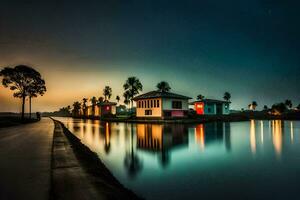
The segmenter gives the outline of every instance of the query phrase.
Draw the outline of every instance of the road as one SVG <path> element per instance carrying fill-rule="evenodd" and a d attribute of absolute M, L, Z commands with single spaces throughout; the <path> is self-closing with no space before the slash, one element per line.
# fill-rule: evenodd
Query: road
<path fill-rule="evenodd" d="M 0 128 L 0 199 L 39 199 L 37 200 L 49 199 L 51 163 L 51 152 L 53 136 L 54 124 L 52 120 L 48 118 L 43 118 L 40 122 L 29 124 L 6 128 Z"/>

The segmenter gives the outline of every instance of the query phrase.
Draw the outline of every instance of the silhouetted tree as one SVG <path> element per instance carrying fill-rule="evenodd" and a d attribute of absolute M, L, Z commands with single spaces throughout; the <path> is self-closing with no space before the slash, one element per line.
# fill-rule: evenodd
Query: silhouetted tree
<path fill-rule="evenodd" d="M 31 119 L 31 107 L 32 103 L 31 103 L 32 98 L 36 98 L 39 95 L 43 96 L 46 91 L 45 81 L 44 81 L 40 75 L 36 75 L 34 78 L 34 83 L 33 81 L 32 88 L 31 86 L 28 90 L 29 102 L 29 116 Z"/>
<path fill-rule="evenodd" d="M 92 114 L 94 117 L 95 113 L 95 109 L 97 104 L 97 99 L 94 95 L 90 100 L 90 101 L 92 105 Z"/>
<path fill-rule="evenodd" d="M 256 108 L 258 105 L 256 101 L 253 101 L 251 105 L 252 105 L 253 110 L 256 110 Z"/>
<path fill-rule="evenodd" d="M 158 91 L 163 92 L 169 92 L 171 89 L 171 87 L 170 87 L 168 82 L 164 81 L 162 81 L 158 83 L 156 87 L 157 87 Z"/>
<path fill-rule="evenodd" d="M 280 114 L 286 111 L 287 109 L 286 104 L 284 103 L 279 103 L 272 105 L 272 109 L 271 107 L 273 113 L 279 113 Z"/>
<path fill-rule="evenodd" d="M 300 103 L 297 107 L 298 110 L 300 110 Z"/>
<path fill-rule="evenodd" d="M 292 101 L 287 99 L 286 101 L 285 99 L 285 104 L 290 110 L 292 107 Z"/>
<path fill-rule="evenodd" d="M 116 99 L 119 104 L 120 98 L 117 94 Z"/>
<path fill-rule="evenodd" d="M 73 113 L 75 116 L 79 116 L 81 107 L 81 103 L 77 101 L 73 103 Z"/>
<path fill-rule="evenodd" d="M 133 97 L 137 95 L 137 93 L 138 95 L 140 90 L 141 92 L 143 87 L 139 79 L 135 77 L 129 77 L 126 81 L 124 85 L 123 86 L 123 87 L 125 91 L 124 96 L 126 92 L 126 95 L 129 99 L 131 103 L 131 110 L 133 107 Z"/>
<path fill-rule="evenodd" d="M 107 86 L 105 86 L 104 90 L 103 88 L 103 93 L 105 100 L 106 101 L 107 101 L 111 98 L 112 92 L 112 91 L 111 87 Z"/>
<path fill-rule="evenodd" d="M 103 97 L 99 97 L 98 100 L 99 105 L 100 104 L 104 102 L 104 98 Z"/>
<path fill-rule="evenodd" d="M 197 96 L 197 100 L 201 101 L 206 97 L 201 94 L 200 94 L 198 95 Z"/>
<path fill-rule="evenodd" d="M 9 67 L 6 67 L 0 71 L 0 76 L 3 76 L 2 83 L 4 87 L 8 87 L 15 92 L 12 96 L 23 99 L 22 100 L 22 120 L 24 119 L 25 103 L 25 99 L 29 94 L 29 92 L 32 92 L 37 83 L 37 80 L 41 79 L 42 81 L 40 73 L 31 67 L 24 65 L 18 65 L 13 68 Z"/>
<path fill-rule="evenodd" d="M 127 91 L 123 94 L 124 100 L 124 104 L 127 105 L 130 103 L 130 95 L 128 91 Z"/>
<path fill-rule="evenodd" d="M 269 109 L 267 105 L 264 105 L 263 109 L 265 110 L 265 111 Z"/>
<path fill-rule="evenodd" d="M 231 97 L 231 94 L 229 92 L 225 92 L 223 98 L 225 101 L 230 101 Z"/>
<path fill-rule="evenodd" d="M 87 113 L 87 105 L 88 99 L 87 98 L 83 98 L 82 100 L 82 104 L 83 114 L 85 117 Z"/>

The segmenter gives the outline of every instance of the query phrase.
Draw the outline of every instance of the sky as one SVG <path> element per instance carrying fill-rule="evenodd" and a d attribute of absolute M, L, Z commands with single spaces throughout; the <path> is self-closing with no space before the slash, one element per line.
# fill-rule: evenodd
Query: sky
<path fill-rule="evenodd" d="M 300 102 L 300 90 L 298 80 L 300 80 L 300 15 L 298 11 L 300 2 L 296 0 L 181 0 L 97 0 L 76 1 L 56 0 L 45 2 L 33 0 L 1 0 L 0 13 L 0 68 L 24 64 L 32 66 L 40 72 L 46 81 L 47 93 L 33 100 L 33 111 L 54 111 L 63 106 L 72 105 L 74 101 L 80 100 L 84 97 L 101 96 L 103 88 L 107 85 L 112 87 L 113 92 L 112 101 L 117 95 L 122 96 L 124 82 L 130 76 L 137 76 L 144 86 L 143 92 L 154 90 L 157 83 L 161 81 L 168 81 L 174 93 L 178 93 L 195 98 L 199 93 L 208 98 L 222 99 L 224 91 L 231 92 L 232 109 L 247 108 L 248 104 L 254 100 L 258 102 L 259 108 L 289 99 L 297 106 Z M 20 112 L 20 100 L 13 98 L 10 90 L 0 86 L 0 112 L 7 111 Z"/>

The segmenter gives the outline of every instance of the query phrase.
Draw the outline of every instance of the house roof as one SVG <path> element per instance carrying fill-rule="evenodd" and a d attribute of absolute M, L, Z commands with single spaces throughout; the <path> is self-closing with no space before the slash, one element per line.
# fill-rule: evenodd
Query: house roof
<path fill-rule="evenodd" d="M 156 98 L 165 98 L 182 99 L 192 99 L 189 97 L 185 96 L 169 92 L 154 91 L 150 91 L 150 92 L 142 94 L 133 98 L 133 100 L 147 99 Z"/>
<path fill-rule="evenodd" d="M 208 103 L 232 103 L 229 101 L 220 100 L 212 99 L 202 99 L 204 100 L 200 100 L 189 103 L 192 104 L 199 102 Z"/>

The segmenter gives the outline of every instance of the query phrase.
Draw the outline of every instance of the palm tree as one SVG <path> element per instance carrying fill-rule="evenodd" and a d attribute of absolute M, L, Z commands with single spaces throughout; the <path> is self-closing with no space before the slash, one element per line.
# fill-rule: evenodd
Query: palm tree
<path fill-rule="evenodd" d="M 252 105 L 253 110 L 255 110 L 258 105 L 256 101 L 253 101 L 251 105 Z"/>
<path fill-rule="evenodd" d="M 105 86 L 105 88 L 103 90 L 103 94 L 105 98 L 105 101 L 107 101 L 111 98 L 112 92 L 112 91 L 111 87 L 107 86 Z"/>
<path fill-rule="evenodd" d="M 231 94 L 229 92 L 225 92 L 223 98 L 225 101 L 230 101 L 231 97 Z"/>
<path fill-rule="evenodd" d="M 263 109 L 266 110 L 268 110 L 269 109 L 267 105 L 264 105 Z"/>
<path fill-rule="evenodd" d="M 119 104 L 120 98 L 117 94 L 116 99 Z"/>
<path fill-rule="evenodd" d="M 84 116 L 86 116 L 87 106 L 88 99 L 87 98 L 83 98 L 82 101 L 82 107 Z"/>
<path fill-rule="evenodd" d="M 94 117 L 95 113 L 95 108 L 97 104 L 97 99 L 94 95 L 90 100 L 90 101 L 92 105 L 92 114 Z"/>
<path fill-rule="evenodd" d="M 129 77 L 126 81 L 124 85 L 123 84 L 124 91 L 125 89 L 124 97 L 127 96 L 129 101 L 131 101 L 131 110 L 133 107 L 133 97 L 137 95 L 137 93 L 138 95 L 140 90 L 141 92 L 143 87 L 139 79 L 135 77 Z"/>
<path fill-rule="evenodd" d="M 200 94 L 198 95 L 197 96 L 197 100 L 201 101 L 206 97 Z"/>
<path fill-rule="evenodd" d="M 286 101 L 285 99 L 285 104 L 290 110 L 292 107 L 292 101 L 287 99 Z"/>
<path fill-rule="evenodd" d="M 43 80 L 41 78 L 41 74 L 31 67 L 24 65 L 18 65 L 13 68 L 9 67 L 6 67 L 0 71 L 0 76 L 3 76 L 2 83 L 3 87 L 8 87 L 15 92 L 12 96 L 23 99 L 22 100 L 22 113 L 21 117 L 23 121 L 24 119 L 25 103 L 25 99 L 33 89 L 36 85 L 39 80 Z"/>
<path fill-rule="evenodd" d="M 168 82 L 164 81 L 162 81 L 158 83 L 156 87 L 157 87 L 158 91 L 163 92 L 169 92 L 171 89 L 171 87 L 170 87 Z"/>
<path fill-rule="evenodd" d="M 124 104 L 127 105 L 130 103 L 130 97 L 129 92 L 125 92 L 123 95 L 124 99 Z"/>
<path fill-rule="evenodd" d="M 80 113 L 81 106 L 80 102 L 77 101 L 73 103 L 73 113 L 75 116 L 79 116 L 79 111 Z"/>

